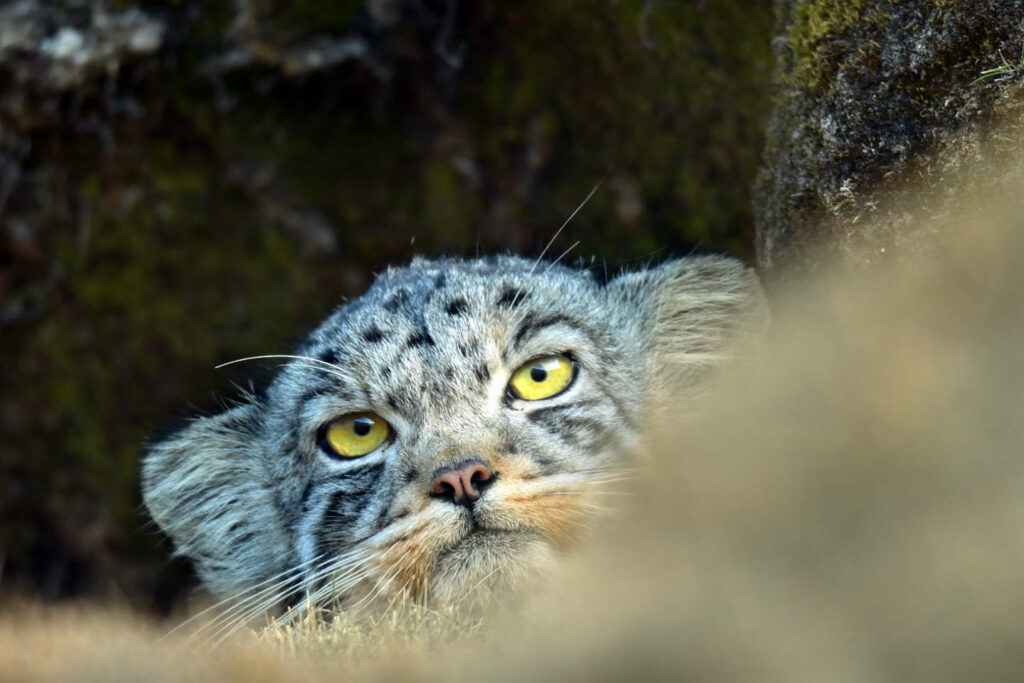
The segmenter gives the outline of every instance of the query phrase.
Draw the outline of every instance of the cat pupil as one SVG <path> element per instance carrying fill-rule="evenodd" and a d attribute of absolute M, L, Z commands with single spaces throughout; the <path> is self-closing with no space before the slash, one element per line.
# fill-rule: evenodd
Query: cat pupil
<path fill-rule="evenodd" d="M 534 366 L 531 370 L 530 376 L 533 381 L 539 383 L 543 382 L 547 377 L 547 372 L 544 368 L 539 366 Z"/>
<path fill-rule="evenodd" d="M 357 436 L 366 436 L 371 430 L 373 423 L 369 418 L 363 417 L 356 419 L 353 424 L 353 430 Z"/>

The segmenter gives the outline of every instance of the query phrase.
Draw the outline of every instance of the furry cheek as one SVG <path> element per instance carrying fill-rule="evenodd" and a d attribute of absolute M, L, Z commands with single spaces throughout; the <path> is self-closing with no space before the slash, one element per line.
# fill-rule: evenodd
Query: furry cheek
<path fill-rule="evenodd" d="M 362 588 L 371 603 L 375 598 L 405 594 L 415 599 L 423 597 L 429 589 L 429 579 L 438 556 L 446 549 L 464 539 L 471 526 L 470 521 L 461 515 L 447 513 L 439 514 L 436 508 L 428 505 L 417 514 L 394 525 L 380 538 L 366 546 L 371 555 L 368 584 Z"/>

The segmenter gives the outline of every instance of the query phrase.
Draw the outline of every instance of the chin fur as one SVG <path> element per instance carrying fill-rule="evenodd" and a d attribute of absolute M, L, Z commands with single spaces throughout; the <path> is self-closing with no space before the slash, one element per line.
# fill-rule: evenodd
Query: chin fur
<path fill-rule="evenodd" d="M 461 605 L 481 603 L 494 598 L 505 599 L 520 593 L 550 571 L 555 561 L 555 554 L 551 545 L 537 534 L 517 531 L 478 530 L 472 533 L 438 558 L 430 577 L 428 596 L 429 602 L 436 605 Z"/>

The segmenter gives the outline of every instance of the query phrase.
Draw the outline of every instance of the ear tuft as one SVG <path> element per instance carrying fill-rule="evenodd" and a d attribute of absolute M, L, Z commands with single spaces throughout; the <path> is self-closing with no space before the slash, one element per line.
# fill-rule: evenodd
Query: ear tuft
<path fill-rule="evenodd" d="M 258 450 L 259 406 L 247 403 L 216 416 L 201 419 L 153 446 L 142 465 L 142 490 L 144 502 L 155 520 L 175 543 L 176 553 L 192 559 L 206 586 L 217 595 L 230 595 L 279 572 L 288 558 L 289 544 L 269 486 L 271 481 Z"/>

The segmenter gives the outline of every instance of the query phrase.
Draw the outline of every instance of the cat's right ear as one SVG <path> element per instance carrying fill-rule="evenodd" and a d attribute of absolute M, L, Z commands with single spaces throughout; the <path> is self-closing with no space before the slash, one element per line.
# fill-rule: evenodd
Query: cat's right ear
<path fill-rule="evenodd" d="M 754 270 L 735 259 L 719 256 L 699 256 L 669 261 L 651 269 L 621 275 L 608 284 L 608 294 L 616 301 L 618 309 L 643 331 L 639 336 L 645 340 L 659 370 L 700 374 L 702 369 L 719 363 L 739 336 L 765 329 L 768 310 L 762 286 Z"/>
<path fill-rule="evenodd" d="M 198 419 L 183 429 L 153 445 L 142 463 L 141 483 L 144 502 L 156 522 L 173 539 L 176 554 L 190 557 L 207 586 L 219 594 L 233 594 L 259 577 L 273 575 L 286 560 L 289 544 L 271 490 L 266 464 L 259 450 L 262 406 L 254 400 L 215 416 Z"/>

